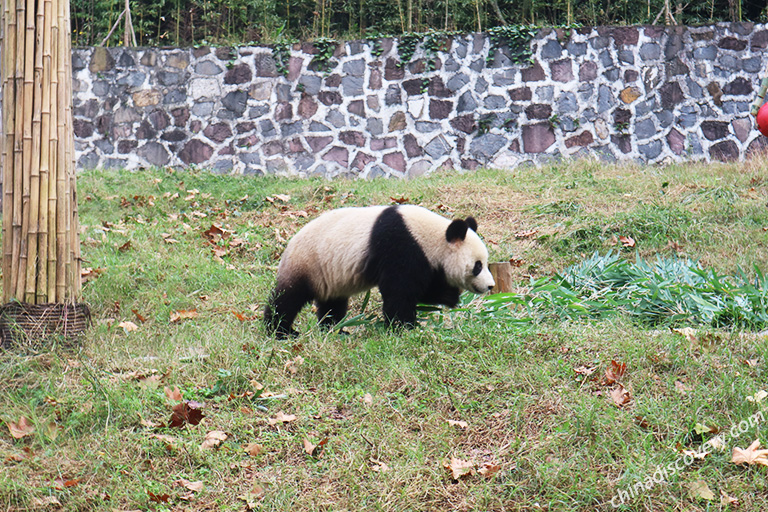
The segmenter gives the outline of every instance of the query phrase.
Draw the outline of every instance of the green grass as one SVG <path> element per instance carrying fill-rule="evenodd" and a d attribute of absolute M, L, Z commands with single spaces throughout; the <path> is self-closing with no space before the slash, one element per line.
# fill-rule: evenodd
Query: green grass
<path fill-rule="evenodd" d="M 515 269 L 518 297 L 534 297 L 535 282 L 553 282 L 570 266 L 611 251 L 621 263 L 613 271 L 629 271 L 642 261 L 690 259 L 715 276 L 736 276 L 740 268 L 749 280 L 768 267 L 768 186 L 761 181 L 765 160 L 729 165 L 607 166 L 587 161 L 505 172 L 452 173 L 406 181 L 331 181 L 219 176 L 203 172 L 156 170 L 137 172 L 94 171 L 82 174 L 79 183 L 84 266 L 100 270 L 83 288 L 96 323 L 77 346 L 16 347 L 0 354 L 0 418 L 5 424 L 29 418 L 35 432 L 15 440 L 4 425 L 0 434 L 0 510 L 39 510 L 43 501 L 55 498 L 64 510 L 245 510 L 249 501 L 258 510 L 551 510 L 615 510 L 610 501 L 681 457 L 679 448 L 696 449 L 714 434 L 696 434 L 697 422 L 728 431 L 763 409 L 745 398 L 765 388 L 768 337 L 758 332 L 723 329 L 704 322 L 689 340 L 664 321 L 654 325 L 620 311 L 595 318 L 562 314 L 544 300 L 531 320 L 507 313 L 485 313 L 481 303 L 466 296 L 467 310 L 422 313 L 423 327 L 396 334 L 369 320 L 348 328 L 347 337 L 320 331 L 308 307 L 297 319 L 301 337 L 281 342 L 266 336 L 259 319 L 287 239 L 322 210 L 348 205 L 388 204 L 402 198 L 448 215 L 475 215 L 494 261 L 522 260 Z M 739 510 L 768 509 L 765 468 L 730 464 L 731 449 L 767 439 L 765 422 L 754 421 L 721 452 L 714 452 L 634 496 L 616 510 L 721 510 L 720 491 L 740 499 Z M 177 428 L 155 426 L 169 421 L 174 402 L 165 394 L 177 386 L 185 399 L 202 403 L 202 422 Z M 502 466 L 491 479 L 476 474 L 454 481 L 443 464 L 452 457 Z M 621 409 L 614 404 L 603 376 L 613 361 L 627 363 L 621 382 L 633 399 Z M 689 497 L 689 484 L 703 479 L 716 494 L 714 502 Z M 200 449 L 207 432 L 221 430 L 229 436 L 217 450 Z M 218 257 L 203 233 L 215 223 L 232 235 L 217 241 Z M 328 439 L 315 458 L 304 451 L 303 440 L 316 444 Z M 271 425 L 278 412 L 296 415 L 296 421 Z M 378 315 L 380 299 L 374 292 L 365 313 Z M 196 310 L 195 318 L 170 321 L 179 310 Z M 199 493 L 183 488 L 181 480 L 204 483 Z M 244 449 L 250 443 L 262 444 L 263 452 L 252 457 Z M 632 236 L 636 247 L 622 247 L 619 236 Z M 360 314 L 363 297 L 353 300 L 351 314 Z M 118 324 L 130 321 L 139 328 L 129 333 Z M 448 419 L 467 421 L 467 429 L 447 423 Z"/>

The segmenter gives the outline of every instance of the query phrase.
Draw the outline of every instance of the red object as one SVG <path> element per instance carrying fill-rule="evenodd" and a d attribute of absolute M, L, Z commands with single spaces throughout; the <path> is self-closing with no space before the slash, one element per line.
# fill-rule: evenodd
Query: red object
<path fill-rule="evenodd" d="M 763 135 L 768 136 L 768 103 L 764 103 L 760 108 L 757 114 L 756 119 L 757 125 L 759 130 Z"/>

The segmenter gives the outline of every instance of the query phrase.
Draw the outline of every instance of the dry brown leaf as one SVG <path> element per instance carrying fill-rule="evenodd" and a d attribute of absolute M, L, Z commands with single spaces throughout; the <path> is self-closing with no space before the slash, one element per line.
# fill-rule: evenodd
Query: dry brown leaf
<path fill-rule="evenodd" d="M 156 439 L 166 444 L 166 448 L 170 450 L 178 448 L 177 439 L 172 436 L 164 434 L 151 434 L 149 437 L 152 439 Z"/>
<path fill-rule="evenodd" d="M 675 390 L 679 393 L 685 395 L 689 390 L 690 392 L 690 388 L 680 381 L 678 379 L 674 384 Z"/>
<path fill-rule="evenodd" d="M 325 438 L 315 445 L 307 439 L 305 438 L 303 442 L 304 451 L 309 455 L 313 457 L 318 457 L 320 454 L 323 446 L 328 442 L 328 438 Z"/>
<path fill-rule="evenodd" d="M 132 312 L 136 317 L 139 321 L 141 323 L 142 323 L 146 322 L 147 318 L 138 313 L 139 312 L 135 309 L 131 309 Z"/>
<path fill-rule="evenodd" d="M 598 366 L 594 366 L 588 367 L 584 365 L 574 368 L 573 371 L 579 375 L 588 376 L 592 375 L 596 370 Z"/>
<path fill-rule="evenodd" d="M 199 492 L 203 490 L 204 485 L 202 481 L 196 481 L 192 482 L 182 478 L 178 482 L 179 485 L 189 490 L 195 492 Z"/>
<path fill-rule="evenodd" d="M 674 328 L 670 330 L 673 332 L 682 335 L 688 341 L 692 343 L 696 341 L 697 337 L 696 336 L 696 330 L 690 327 L 685 327 L 681 328 Z"/>
<path fill-rule="evenodd" d="M 635 245 L 635 240 L 630 236 L 619 236 L 618 240 L 621 242 L 624 247 L 634 247 Z"/>
<path fill-rule="evenodd" d="M 178 322 L 185 319 L 193 319 L 199 317 L 198 313 L 196 309 L 192 309 L 188 310 L 178 310 L 171 313 L 170 317 L 170 321 L 173 323 Z"/>
<path fill-rule="evenodd" d="M 759 449 L 760 445 L 759 440 L 755 440 L 747 449 L 742 449 L 734 446 L 731 462 L 738 464 L 746 464 L 750 465 L 757 464 L 768 466 L 768 450 L 764 449 Z"/>
<path fill-rule="evenodd" d="M 485 478 L 491 478 L 501 470 L 501 465 L 488 462 L 486 462 L 476 471 Z"/>
<path fill-rule="evenodd" d="M 281 411 L 278 411 L 275 416 L 275 418 L 269 418 L 268 421 L 270 425 L 274 425 L 280 423 L 287 423 L 295 421 L 297 418 L 297 416 L 292 414 L 285 414 Z M 265 396 L 263 393 L 261 396 Z"/>
<path fill-rule="evenodd" d="M 192 401 L 186 401 L 175 405 L 172 409 L 172 415 L 170 420 L 168 426 L 172 428 L 177 428 L 182 426 L 187 423 L 193 425 L 197 425 L 205 417 L 201 410 L 202 404 Z"/>
<path fill-rule="evenodd" d="M 265 451 L 263 445 L 256 443 L 249 443 L 244 446 L 245 451 L 252 457 L 256 457 Z"/>
<path fill-rule="evenodd" d="M 715 496 L 704 480 L 698 480 L 688 484 L 689 492 L 689 496 L 694 499 L 714 500 Z"/>
<path fill-rule="evenodd" d="M 33 433 L 35 429 L 34 430 L 34 426 L 29 419 L 22 415 L 17 423 L 11 422 L 6 422 L 9 429 L 11 436 L 16 439 L 20 439 Z"/>
<path fill-rule="evenodd" d="M 453 426 L 457 426 L 463 429 L 464 429 L 468 428 L 469 424 L 465 421 L 459 420 L 452 420 L 448 419 L 447 421 L 449 425 Z"/>
<path fill-rule="evenodd" d="M 178 401 L 182 401 L 183 397 L 181 392 L 176 385 L 172 391 L 168 386 L 164 387 L 164 392 L 166 396 L 169 400 Z"/>
<path fill-rule="evenodd" d="M 755 403 L 759 403 L 763 401 L 764 399 L 768 397 L 768 392 L 767 392 L 763 390 L 759 390 L 759 391 L 755 393 L 755 395 L 745 397 L 747 401 Z"/>
<path fill-rule="evenodd" d="M 616 388 L 611 391 L 611 397 L 615 405 L 619 407 L 623 407 L 631 402 L 631 397 L 629 391 L 625 389 L 623 385 L 619 384 Z"/>
<path fill-rule="evenodd" d="M 528 238 L 533 236 L 537 234 L 538 230 L 534 229 L 530 229 L 532 230 L 526 230 L 514 233 L 514 237 L 519 239 Z"/>
<path fill-rule="evenodd" d="M 50 495 L 42 498 L 38 498 L 34 497 L 31 500 L 31 505 L 33 509 L 46 508 L 61 508 L 63 504 L 54 496 Z"/>
<path fill-rule="evenodd" d="M 463 477 L 474 474 L 474 465 L 471 461 L 467 461 L 452 457 L 449 461 L 444 462 L 444 467 L 450 471 L 453 479 L 458 480 Z"/>
<path fill-rule="evenodd" d="M 366 393 L 363 398 L 363 402 L 367 405 L 371 405 L 373 401 L 373 398 L 371 394 L 370 393 Z"/>
<path fill-rule="evenodd" d="M 379 460 L 372 457 L 368 460 L 374 465 L 371 467 L 372 471 L 379 472 L 383 473 L 389 471 L 389 466 L 385 463 Z"/>
<path fill-rule="evenodd" d="M 727 507 L 725 506 L 731 505 L 738 506 L 739 502 L 738 498 L 732 497 L 728 495 L 725 491 L 721 490 L 720 492 L 721 498 L 721 506 Z"/>
<path fill-rule="evenodd" d="M 711 453 L 712 452 L 706 451 L 698 452 L 695 450 L 688 450 L 684 449 L 680 452 L 685 456 L 691 457 L 694 460 L 703 460 L 707 455 Z"/>
<path fill-rule="evenodd" d="M 224 431 L 212 431 L 207 433 L 201 446 L 201 450 L 207 450 L 211 449 L 216 448 L 229 437 L 227 435 Z"/>
<path fill-rule="evenodd" d="M 123 321 L 118 324 L 118 327 L 122 328 L 126 334 L 127 333 L 132 332 L 138 330 L 138 326 L 134 323 L 130 321 Z"/>
<path fill-rule="evenodd" d="M 293 375 L 295 375 L 298 371 L 298 367 L 304 363 L 304 358 L 300 355 L 292 359 L 287 361 L 284 365 L 284 369 Z"/>

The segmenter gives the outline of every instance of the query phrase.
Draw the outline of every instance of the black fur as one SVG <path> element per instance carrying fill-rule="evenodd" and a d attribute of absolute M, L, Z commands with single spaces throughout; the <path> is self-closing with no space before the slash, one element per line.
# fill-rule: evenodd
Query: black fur
<path fill-rule="evenodd" d="M 416 307 L 418 303 L 453 306 L 459 303 L 460 289 L 449 285 L 442 268 L 432 268 L 420 246 L 410 233 L 397 207 L 393 206 L 384 210 L 374 223 L 369 239 L 368 250 L 363 263 L 363 275 L 365 280 L 379 288 L 383 301 L 383 315 L 390 325 L 413 327 L 416 322 Z M 279 283 L 265 309 L 264 320 L 268 331 L 281 338 L 298 334 L 292 327 L 295 317 L 306 304 L 317 299 L 308 276 L 290 276 L 293 280 L 291 284 Z M 348 297 L 340 297 L 317 303 L 317 317 L 322 326 L 331 327 L 340 321 L 347 313 Z M 466 235 L 466 230 L 476 224 L 470 216 L 466 221 L 456 220 L 451 225 L 455 231 L 451 234 L 463 240 Z"/>
<path fill-rule="evenodd" d="M 461 290 L 448 284 L 443 270 L 431 267 L 423 251 L 409 231 L 396 205 L 384 210 L 374 224 L 370 237 L 369 250 L 364 271 L 364 278 L 377 285 L 382 295 L 384 316 L 387 322 L 395 325 L 414 326 L 416 321 L 416 307 L 417 303 L 442 304 L 455 307 Z"/>

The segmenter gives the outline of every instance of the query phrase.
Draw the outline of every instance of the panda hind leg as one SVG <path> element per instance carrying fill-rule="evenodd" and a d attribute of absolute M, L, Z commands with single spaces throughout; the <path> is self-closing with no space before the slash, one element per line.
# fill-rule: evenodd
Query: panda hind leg
<path fill-rule="evenodd" d="M 329 329 L 338 323 L 346 316 L 348 309 L 348 297 L 343 297 L 341 298 L 336 298 L 323 301 L 316 301 L 317 315 L 318 321 L 321 327 Z"/>

